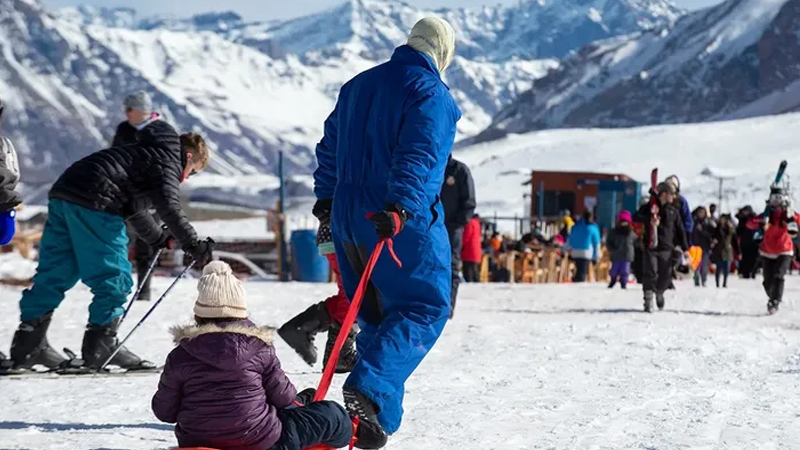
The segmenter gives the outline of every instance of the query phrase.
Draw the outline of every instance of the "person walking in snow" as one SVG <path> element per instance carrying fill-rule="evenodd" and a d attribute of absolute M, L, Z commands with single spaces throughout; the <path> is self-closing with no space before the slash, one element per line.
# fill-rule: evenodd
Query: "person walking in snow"
<path fill-rule="evenodd" d="M 461 258 L 464 229 L 472 216 L 476 207 L 476 199 L 473 179 L 469 168 L 462 162 L 455 159 L 451 155 L 446 166 L 444 183 L 441 188 L 440 196 L 445 216 L 444 220 L 448 233 L 451 249 L 451 304 L 450 313 L 452 318 L 454 313 L 459 285 L 461 280 L 460 272 L 462 263 Z"/>
<path fill-rule="evenodd" d="M 19 161 L 15 148 L 11 140 L 6 137 L 2 136 L 2 121 L 3 113 L 5 108 L 1 98 L 0 100 L 0 245 L 6 245 L 11 241 L 14 236 L 16 228 L 15 220 L 16 214 L 16 207 L 22 203 L 21 195 L 15 190 L 20 178 Z"/>
<path fill-rule="evenodd" d="M 112 142 L 111 147 L 117 147 L 139 143 L 139 132 L 161 120 L 161 116 L 153 110 L 152 99 L 146 91 L 136 91 L 125 98 L 123 102 L 126 119 L 117 126 Z M 138 300 L 147 301 L 151 300 L 151 293 L 150 284 L 152 276 L 144 277 L 155 254 L 153 247 L 140 237 L 135 236 L 134 251 L 137 276 L 137 288 L 140 292 Z M 151 211 L 154 222 L 161 224 L 158 215 Z"/>
<path fill-rule="evenodd" d="M 168 355 L 152 404 L 153 413 L 162 422 L 176 424 L 175 433 L 180 447 L 209 447 L 230 450 L 298 450 L 321 444 L 336 448 L 346 447 L 353 437 L 353 426 L 344 408 L 332 401 L 312 402 L 315 390 L 307 389 L 298 395 L 295 387 L 283 371 L 272 342 L 271 329 L 257 327 L 249 318 L 243 283 L 233 275 L 229 264 L 215 260 L 206 266 L 197 287 L 198 295 L 194 307 L 194 325 L 175 326 L 171 330 L 176 346 Z"/>
<path fill-rule="evenodd" d="M 773 314 L 778 311 L 782 299 L 786 274 L 793 260 L 794 250 L 793 237 L 797 236 L 800 217 L 794 210 L 791 199 L 781 187 L 772 186 L 766 209 L 759 219 L 764 230 L 764 237 L 759 249 L 763 273 L 763 285 L 768 298 L 768 313 Z"/>
<path fill-rule="evenodd" d="M 698 287 L 706 287 L 708 274 L 710 270 L 712 244 L 714 229 L 705 207 L 701 206 L 693 210 L 693 226 L 691 242 L 694 246 L 698 246 L 702 251 L 701 261 L 694 274 L 694 284 Z"/>
<path fill-rule="evenodd" d="M 718 224 L 713 233 L 711 256 L 712 261 L 716 264 L 715 280 L 717 289 L 720 287 L 720 279 L 722 276 L 722 287 L 727 289 L 727 282 L 730 271 L 731 264 L 734 260 L 734 255 L 739 252 L 738 244 L 730 214 L 722 214 L 719 218 Z"/>
<path fill-rule="evenodd" d="M 608 235 L 606 244 L 607 248 L 611 255 L 612 266 L 610 272 L 611 281 L 608 287 L 613 288 L 618 281 L 622 289 L 626 289 L 629 279 L 631 271 L 631 264 L 634 260 L 635 254 L 635 247 L 639 238 L 638 237 L 632 226 L 632 216 L 629 211 L 624 210 L 619 213 L 616 227 Z"/>
<path fill-rule="evenodd" d="M 679 208 L 675 201 L 677 194 L 675 187 L 671 183 L 661 182 L 657 187 L 657 192 L 650 194 L 658 196 L 659 210 L 658 215 L 652 215 L 650 205 L 643 205 L 634 216 L 633 220 L 644 225 L 644 243 L 650 242 L 651 230 L 654 225 L 657 229 L 657 248 L 651 249 L 645 244 L 643 255 L 643 274 L 644 312 L 652 313 L 652 305 L 654 297 L 660 311 L 665 307 L 665 301 L 664 294 L 669 287 L 673 273 L 673 252 L 677 247 L 685 253 L 689 250 Z"/>
<path fill-rule="evenodd" d="M 357 341 L 358 359 L 343 387 L 345 406 L 350 414 L 371 431 L 368 438 L 360 437 L 356 445 L 362 448 L 381 448 L 400 426 L 405 382 L 437 341 L 450 315 L 451 251 L 439 195 L 461 113 L 441 76 L 454 58 L 455 34 L 450 24 L 440 18 L 428 17 L 415 23 L 406 45 L 398 47 L 389 61 L 359 74 L 341 88 L 335 108 L 326 121 L 324 136 L 315 149 L 319 165 L 314 174 L 314 190 L 319 202 L 330 204 L 332 233 L 346 295 L 352 299 L 369 256 L 379 240 L 393 238 L 396 255 L 403 264 L 400 269 L 390 254 L 383 254 L 378 260 L 359 315 L 360 330 Z"/>
<path fill-rule="evenodd" d="M 314 338 L 317 333 L 327 332 L 327 339 L 323 359 L 323 366 L 326 366 L 350 304 L 345 292 L 333 242 L 330 220 L 331 202 L 317 202 L 313 212 L 320 222 L 317 234 L 317 244 L 320 254 L 325 256 L 336 279 L 337 287 L 337 293 L 323 301 L 313 305 L 287 322 L 278 329 L 279 336 L 302 357 L 306 363 L 313 366 L 318 358 Z M 350 371 L 355 363 L 357 356 L 355 345 L 357 330 L 351 329 L 340 352 L 339 358 L 336 364 L 336 373 L 345 373 Z"/>
<path fill-rule="evenodd" d="M 594 222 L 594 216 L 592 212 L 588 210 L 583 213 L 581 219 L 573 225 L 567 244 L 570 249 L 570 256 L 575 265 L 575 271 L 572 281 L 576 283 L 585 282 L 587 278 L 590 262 L 596 262 L 599 255 L 600 243 L 601 240 L 599 228 Z"/>
<path fill-rule="evenodd" d="M 677 175 L 671 175 L 665 179 L 665 182 L 673 186 L 676 193 L 675 198 L 676 207 L 679 209 L 681 220 L 685 235 L 687 238 L 689 246 L 694 245 L 690 238 L 694 228 L 694 225 L 690 207 L 688 202 L 685 197 L 681 194 L 680 181 Z"/>
<path fill-rule="evenodd" d="M 483 254 L 481 244 L 481 231 L 482 227 L 479 215 L 475 213 L 464 228 L 463 239 L 463 247 L 461 255 L 461 259 L 463 263 L 463 274 L 466 282 L 480 282 L 480 266 Z"/>
<path fill-rule="evenodd" d="M 737 214 L 738 224 L 736 228 L 737 237 L 741 254 L 741 258 L 739 266 L 739 274 L 742 278 L 749 279 L 754 279 L 759 255 L 759 248 L 761 243 L 760 234 L 760 222 L 756 220 L 756 216 L 752 206 L 748 205 L 741 208 Z"/>
<path fill-rule="evenodd" d="M 211 258 L 211 242 L 199 239 L 181 208 L 179 186 L 187 177 L 206 168 L 209 158 L 208 150 L 202 137 L 195 133 L 180 135 L 167 122 L 159 121 L 140 132 L 138 144 L 111 148 L 88 155 L 71 165 L 56 181 L 49 192 L 48 217 L 41 240 L 38 265 L 32 287 L 24 291 L 20 303 L 20 325 L 13 338 L 10 355 L 15 367 L 28 369 L 37 364 L 56 369 L 65 359 L 48 344 L 46 336 L 54 311 L 64 299 L 65 293 L 81 280 L 90 287 L 94 296 L 89 309 L 89 318 L 82 345 L 82 358 L 88 367 L 98 367 L 118 346 L 117 333 L 126 300 L 133 284 L 127 246 L 126 219 L 139 235 L 154 247 L 169 246 L 174 237 L 186 252 L 196 258 L 201 266 Z M 122 348 L 109 363 L 131 370 L 155 368 L 153 364 Z M 166 224 L 166 230 L 156 224 L 148 212 L 153 205 Z"/>

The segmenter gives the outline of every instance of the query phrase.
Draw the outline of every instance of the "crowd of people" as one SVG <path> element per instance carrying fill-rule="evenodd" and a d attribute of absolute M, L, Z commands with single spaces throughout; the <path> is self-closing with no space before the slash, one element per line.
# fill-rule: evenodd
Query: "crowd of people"
<path fill-rule="evenodd" d="M 316 149 L 318 167 L 314 174 L 315 204 L 311 213 L 320 221 L 317 244 L 338 277 L 338 293 L 302 312 L 282 326 L 277 333 L 310 364 L 317 362 L 314 335 L 327 331 L 326 362 L 374 250 L 383 242 L 386 254 L 377 257 L 358 318 L 358 329 L 350 330 L 335 371 L 348 374 L 342 389 L 344 404 L 313 401 L 314 389 L 298 392 L 282 371 L 268 332 L 251 322 L 242 285 L 225 262 L 212 262 L 213 240 L 200 239 L 181 208 L 179 184 L 208 166 L 211 155 L 202 135 L 179 132 L 156 112 L 147 93 L 137 91 L 124 101 L 126 121 L 120 124 L 110 147 L 88 155 L 67 168 L 51 187 L 36 276 L 20 300 L 20 324 L 12 339 L 10 358 L 0 362 L 1 370 L 28 370 L 39 364 L 55 370 L 69 361 L 49 344 L 46 331 L 65 293 L 81 279 L 94 293 L 82 345 L 82 363 L 98 371 L 106 361 L 128 370 L 152 370 L 156 365 L 121 347 L 117 334 L 133 284 L 127 248 L 129 228 L 135 233 L 140 288 L 149 293 L 146 266 L 157 250 L 180 245 L 203 270 L 194 307 L 194 325 L 173 329 L 175 348 L 167 359 L 151 408 L 158 419 L 174 424 L 179 445 L 245 450 L 299 450 L 317 444 L 375 449 L 383 447 L 402 424 L 405 383 L 438 340 L 448 320 L 453 318 L 461 279 L 476 282 L 483 254 L 526 249 L 535 244 L 558 246 L 575 262 L 574 282 L 585 282 L 591 262 L 598 262 L 604 238 L 590 210 L 575 220 L 565 213 L 560 232 L 547 238 L 536 228 L 516 243 L 483 231 L 470 170 L 450 155 L 461 113 L 442 78 L 455 53 L 455 31 L 445 20 L 428 16 L 415 24 L 405 44 L 397 48 L 389 61 L 361 73 L 343 85 Z M 631 271 L 643 287 L 645 312 L 664 307 L 664 293 L 691 256 L 692 244 L 703 250 L 694 282 L 704 287 L 711 263 L 717 264 L 717 283 L 727 286 L 728 268 L 737 263 L 742 277 L 751 278 L 761 266 L 770 313 L 777 310 L 783 293 L 783 277 L 791 264 L 798 219 L 785 192 L 775 185 L 763 214 L 744 207 L 735 218 L 698 208 L 692 216 L 676 176 L 670 176 L 651 193 L 654 204 L 646 203 L 636 212 L 623 211 L 604 240 L 612 258 L 612 283 L 626 289 Z M 0 138 L 0 219 L 11 218 L 20 198 L 14 189 L 19 174 L 11 142 Z M 7 238 L 9 224 L 0 220 L 0 238 Z"/>

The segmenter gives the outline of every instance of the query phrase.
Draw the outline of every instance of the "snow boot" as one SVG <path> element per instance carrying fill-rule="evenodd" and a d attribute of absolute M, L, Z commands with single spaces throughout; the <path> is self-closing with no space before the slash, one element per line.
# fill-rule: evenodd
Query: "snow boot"
<path fill-rule="evenodd" d="M 349 333 L 340 352 L 335 371 L 335 373 L 347 373 L 351 371 L 357 360 L 357 356 L 355 339 L 357 334 L 356 325 L 354 324 Z M 331 321 L 323 359 L 323 366 L 326 366 L 336 340 L 341 330 L 341 324 L 333 320 Z"/>
<path fill-rule="evenodd" d="M 122 319 L 118 317 L 109 324 L 105 325 L 99 325 L 91 324 L 87 325 L 82 344 L 82 356 L 86 366 L 93 368 L 99 368 L 112 353 L 116 350 L 119 345 L 119 341 L 117 335 L 118 328 Z M 149 361 L 143 360 L 123 346 L 109 363 L 109 365 L 114 365 L 131 371 L 136 370 L 151 370 L 156 368 L 155 364 Z"/>
<path fill-rule="evenodd" d="M 656 294 L 656 304 L 659 310 L 663 310 L 665 305 L 665 299 L 664 294 L 663 292 L 659 292 L 657 293 Z"/>
<path fill-rule="evenodd" d="M 370 400 L 360 392 L 345 385 L 343 388 L 343 393 L 345 408 L 350 416 L 355 419 L 358 419 L 356 433 L 356 441 L 354 447 L 362 449 L 378 449 L 384 447 L 388 441 L 388 436 L 379 423 L 377 418 L 378 410 L 377 406 Z"/>
<path fill-rule="evenodd" d="M 779 306 L 780 302 L 776 300 L 772 299 L 770 300 L 769 300 L 767 305 L 768 307 L 768 314 L 771 315 L 775 314 L 779 309 Z"/>
<path fill-rule="evenodd" d="M 652 311 L 652 307 L 654 295 L 654 291 L 645 291 L 644 294 L 644 312 L 649 313 L 653 312 Z"/>
<path fill-rule="evenodd" d="M 21 322 L 13 338 L 10 351 L 10 359 L 13 363 L 13 368 L 20 368 L 29 369 L 36 365 L 42 365 L 52 369 L 58 368 L 67 359 L 50 346 L 46 336 L 52 317 L 52 311 L 39 318 Z"/>
<path fill-rule="evenodd" d="M 291 347 L 296 351 L 307 364 L 313 366 L 317 361 L 318 357 L 316 347 L 314 343 L 314 338 L 317 333 L 327 331 L 330 327 L 331 320 L 324 301 L 311 306 L 301 313 L 290 320 L 277 331 L 280 337 Z"/>

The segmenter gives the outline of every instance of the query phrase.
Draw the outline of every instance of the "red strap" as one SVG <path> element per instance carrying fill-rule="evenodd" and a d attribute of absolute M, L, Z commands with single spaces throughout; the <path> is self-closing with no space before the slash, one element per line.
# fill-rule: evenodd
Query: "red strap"
<path fill-rule="evenodd" d="M 387 240 L 379 240 L 368 261 L 357 289 L 351 301 L 350 306 L 341 327 L 340 331 L 330 355 L 315 395 L 314 401 L 320 401 L 324 399 L 331 384 L 340 353 L 346 339 L 355 321 L 369 281 L 373 270 Z"/>

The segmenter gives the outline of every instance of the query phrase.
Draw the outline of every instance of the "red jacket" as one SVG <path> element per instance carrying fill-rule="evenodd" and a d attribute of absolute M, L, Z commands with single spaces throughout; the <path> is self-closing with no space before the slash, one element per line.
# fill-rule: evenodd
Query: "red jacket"
<path fill-rule="evenodd" d="M 463 237 L 463 244 L 461 256 L 462 261 L 467 262 L 480 263 L 482 258 L 481 237 L 481 224 L 479 218 L 471 218 L 464 228 Z"/>
<path fill-rule="evenodd" d="M 794 245 L 791 236 L 788 231 L 789 222 L 800 223 L 800 216 L 796 212 L 791 219 L 786 217 L 786 211 L 781 208 L 770 209 L 769 216 L 769 221 L 765 229 L 763 240 L 760 247 L 760 254 L 765 257 L 774 259 L 782 255 L 788 255 L 790 256 L 794 254 Z"/>

